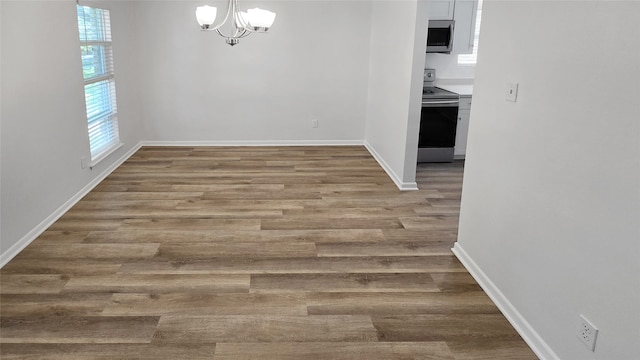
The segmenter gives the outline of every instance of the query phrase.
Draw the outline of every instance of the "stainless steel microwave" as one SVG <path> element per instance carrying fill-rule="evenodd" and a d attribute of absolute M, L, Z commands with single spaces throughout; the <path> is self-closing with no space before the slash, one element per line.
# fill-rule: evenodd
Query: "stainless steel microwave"
<path fill-rule="evenodd" d="M 455 21 L 453 20 L 430 20 L 429 22 L 427 38 L 427 44 L 426 53 L 451 53 L 453 44 Z"/>

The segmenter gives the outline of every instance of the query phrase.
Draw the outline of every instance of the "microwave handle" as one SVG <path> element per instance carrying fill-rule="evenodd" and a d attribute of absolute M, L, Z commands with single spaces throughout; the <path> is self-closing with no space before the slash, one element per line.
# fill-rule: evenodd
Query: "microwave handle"
<path fill-rule="evenodd" d="M 451 35 L 451 37 L 448 45 L 447 54 L 450 54 L 453 49 L 454 37 L 454 27 L 455 23 L 453 21 L 449 26 L 449 32 Z"/>

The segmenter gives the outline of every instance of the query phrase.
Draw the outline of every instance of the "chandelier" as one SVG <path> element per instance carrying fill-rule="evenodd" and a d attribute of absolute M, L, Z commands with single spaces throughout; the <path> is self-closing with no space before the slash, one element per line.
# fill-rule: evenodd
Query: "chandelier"
<path fill-rule="evenodd" d="M 226 40 L 226 43 L 232 46 L 236 45 L 240 39 L 245 37 L 253 33 L 266 33 L 273 23 L 276 15 L 275 13 L 257 8 L 249 9 L 245 12 L 238 11 L 238 0 L 228 0 L 227 12 L 224 20 L 215 26 L 213 25 L 215 21 L 218 8 L 206 5 L 197 7 L 196 12 L 196 17 L 200 26 L 203 31 L 215 31 Z M 233 25 L 229 35 L 225 35 L 220 29 L 227 21 L 231 21 Z"/>

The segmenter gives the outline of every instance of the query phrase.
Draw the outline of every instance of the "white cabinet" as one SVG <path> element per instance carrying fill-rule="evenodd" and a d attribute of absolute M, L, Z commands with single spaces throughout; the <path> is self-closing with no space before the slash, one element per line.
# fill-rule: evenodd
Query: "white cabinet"
<path fill-rule="evenodd" d="M 456 132 L 456 136 L 454 152 L 454 157 L 458 159 L 464 158 L 466 154 L 466 147 L 468 132 L 469 122 L 470 118 L 471 96 L 460 96 L 460 100 L 458 114 L 458 120 Z"/>
<path fill-rule="evenodd" d="M 429 3 L 429 20 L 453 20 L 454 14 L 455 0 L 430 0 Z"/>
<path fill-rule="evenodd" d="M 455 11 L 454 18 L 455 22 L 453 47 L 452 54 L 469 54 L 473 52 L 475 30 L 477 10 L 478 5 L 477 0 L 455 0 Z"/>
<path fill-rule="evenodd" d="M 452 54 L 469 54 L 473 52 L 473 48 L 478 0 L 431 0 L 429 3 L 429 20 L 455 20 L 454 38 Z"/>

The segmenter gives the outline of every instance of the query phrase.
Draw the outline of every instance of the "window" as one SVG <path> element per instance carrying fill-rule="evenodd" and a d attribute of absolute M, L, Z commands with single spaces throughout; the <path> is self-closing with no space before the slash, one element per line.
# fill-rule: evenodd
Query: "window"
<path fill-rule="evenodd" d="M 475 65 L 477 60 L 477 56 L 479 35 L 481 21 L 482 5 L 483 0 L 478 0 L 478 4 L 476 16 L 476 20 L 474 34 L 474 39 L 473 52 L 470 54 L 462 54 L 458 55 L 458 64 L 463 65 Z"/>
<path fill-rule="evenodd" d="M 91 156 L 91 162 L 95 164 L 116 148 L 119 144 L 116 98 L 114 75 L 109 11 L 106 10 L 77 5 L 77 15 L 81 46 L 82 67 L 84 83 L 86 109 Z"/>

